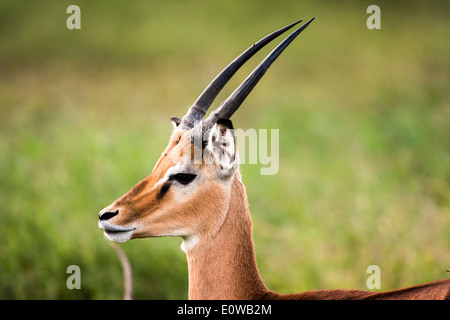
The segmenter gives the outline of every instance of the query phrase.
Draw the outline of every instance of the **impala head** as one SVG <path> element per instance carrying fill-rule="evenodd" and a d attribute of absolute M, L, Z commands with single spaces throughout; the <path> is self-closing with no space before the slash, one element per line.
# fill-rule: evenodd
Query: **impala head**
<path fill-rule="evenodd" d="M 169 236 L 178 236 L 192 240 L 190 244 L 195 244 L 195 239 L 220 228 L 227 214 L 232 186 L 239 162 L 234 141 L 233 128 L 230 118 L 278 56 L 313 19 L 312 19 L 295 31 L 276 47 L 250 75 L 206 120 L 202 120 L 212 102 L 224 86 L 240 67 L 260 49 L 284 32 L 300 22 L 296 22 L 269 35 L 253 45 L 238 57 L 213 80 L 182 119 L 171 118 L 175 128 L 170 138 L 168 145 L 155 165 L 151 174 L 137 184 L 128 192 L 99 213 L 99 226 L 110 240 L 121 242 L 134 238 Z"/>
<path fill-rule="evenodd" d="M 134 238 L 169 236 L 175 236 L 188 237 L 201 234 L 211 229 L 215 222 L 219 225 L 225 216 L 231 182 L 238 165 L 238 160 L 235 155 L 234 139 L 230 120 L 221 120 L 209 130 L 208 141 L 198 146 L 196 144 L 195 130 L 175 129 L 170 139 L 169 144 L 156 164 L 151 174 L 136 185 L 128 192 L 108 207 L 102 210 L 99 215 L 99 227 L 105 230 L 105 235 L 111 240 L 121 242 Z M 194 158 L 200 154 L 198 161 Z"/>

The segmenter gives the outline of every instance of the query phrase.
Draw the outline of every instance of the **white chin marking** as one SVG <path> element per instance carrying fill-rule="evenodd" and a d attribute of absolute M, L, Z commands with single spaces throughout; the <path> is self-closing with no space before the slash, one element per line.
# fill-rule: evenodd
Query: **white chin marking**
<path fill-rule="evenodd" d="M 104 231 L 104 234 L 106 238 L 112 241 L 120 243 L 130 240 L 131 236 L 133 231 L 116 232 L 112 232 Z"/>
<path fill-rule="evenodd" d="M 183 237 L 183 241 L 181 245 L 181 250 L 186 253 L 190 251 L 198 244 L 199 240 L 198 236 L 194 235 L 190 235 L 190 236 Z"/>

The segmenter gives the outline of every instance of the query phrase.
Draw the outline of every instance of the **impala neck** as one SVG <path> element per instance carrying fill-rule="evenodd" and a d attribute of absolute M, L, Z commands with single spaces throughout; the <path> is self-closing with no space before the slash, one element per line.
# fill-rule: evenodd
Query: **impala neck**
<path fill-rule="evenodd" d="M 245 189 L 241 181 L 240 175 L 237 170 L 232 186 L 231 199 L 228 213 L 223 225 L 215 236 L 199 240 L 196 246 L 186 253 L 188 262 L 189 280 L 189 299 L 256 299 L 261 298 L 269 292 L 262 280 L 258 271 L 256 261 L 252 236 L 252 224 Z"/>

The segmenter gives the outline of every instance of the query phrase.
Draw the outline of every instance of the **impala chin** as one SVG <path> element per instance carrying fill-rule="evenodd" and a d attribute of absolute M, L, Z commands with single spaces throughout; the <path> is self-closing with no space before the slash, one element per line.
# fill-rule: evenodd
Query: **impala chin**
<path fill-rule="evenodd" d="M 112 241 L 120 243 L 125 242 L 131 239 L 133 233 L 136 229 L 136 227 L 125 227 L 112 224 L 106 221 L 100 221 L 99 220 L 98 225 L 100 229 L 104 230 L 104 234 L 106 238 Z"/>

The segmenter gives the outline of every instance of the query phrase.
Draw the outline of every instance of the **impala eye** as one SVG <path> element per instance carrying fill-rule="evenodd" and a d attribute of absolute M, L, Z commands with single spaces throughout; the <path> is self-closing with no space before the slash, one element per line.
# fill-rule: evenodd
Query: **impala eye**
<path fill-rule="evenodd" d="M 196 174 L 184 173 L 180 173 L 172 175 L 169 177 L 169 181 L 176 181 L 184 185 L 186 185 L 193 181 L 196 177 L 197 176 Z"/>

